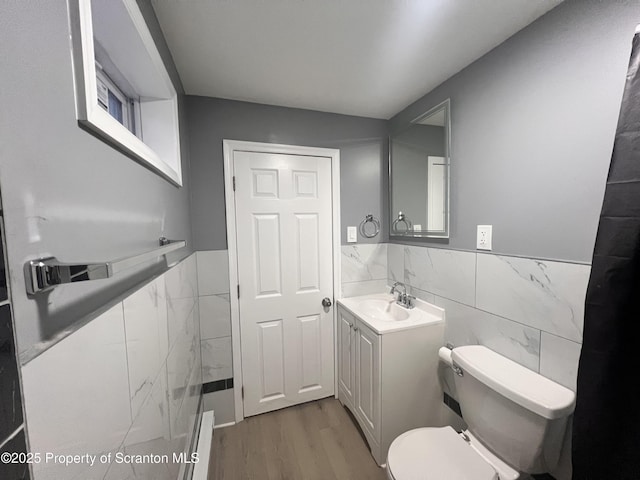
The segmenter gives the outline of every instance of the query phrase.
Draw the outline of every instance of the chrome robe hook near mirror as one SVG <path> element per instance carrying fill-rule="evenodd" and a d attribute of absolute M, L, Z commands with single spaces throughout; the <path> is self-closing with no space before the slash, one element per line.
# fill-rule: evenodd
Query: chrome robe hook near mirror
<path fill-rule="evenodd" d="M 404 234 L 412 232 L 412 224 L 410 220 L 406 216 L 403 212 L 400 211 L 397 218 L 393 221 L 392 226 L 392 233 L 399 234 Z M 398 228 L 398 224 L 404 224 L 405 228 L 400 230 Z"/>

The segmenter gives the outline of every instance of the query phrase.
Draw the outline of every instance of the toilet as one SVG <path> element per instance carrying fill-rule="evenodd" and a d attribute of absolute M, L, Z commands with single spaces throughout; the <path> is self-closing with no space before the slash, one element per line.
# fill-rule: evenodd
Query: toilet
<path fill-rule="evenodd" d="M 533 474 L 550 472 L 557 465 L 566 430 L 568 416 L 572 414 L 575 402 L 574 392 L 482 346 L 474 345 L 457 347 L 451 353 L 456 388 L 463 416 L 469 428 L 459 434 L 452 427 L 414 429 L 401 434 L 392 442 L 387 455 L 387 476 L 389 480 L 517 480 L 521 473 Z"/>

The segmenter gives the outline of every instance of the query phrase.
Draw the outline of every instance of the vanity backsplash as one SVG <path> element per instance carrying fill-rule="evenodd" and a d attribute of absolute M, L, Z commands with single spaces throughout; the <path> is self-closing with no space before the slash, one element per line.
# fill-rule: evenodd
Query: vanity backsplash
<path fill-rule="evenodd" d="M 445 309 L 446 320 L 445 341 L 454 345 L 477 344 L 484 345 L 524 366 L 574 390 L 581 345 L 585 294 L 590 271 L 589 265 L 438 248 L 411 246 L 396 244 L 357 244 L 342 246 L 342 296 L 347 297 L 387 291 L 387 287 L 397 281 L 405 283 L 411 294 Z"/>

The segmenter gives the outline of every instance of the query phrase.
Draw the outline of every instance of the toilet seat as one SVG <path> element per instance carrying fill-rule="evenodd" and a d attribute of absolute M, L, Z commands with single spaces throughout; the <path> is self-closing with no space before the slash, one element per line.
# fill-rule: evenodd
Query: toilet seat
<path fill-rule="evenodd" d="M 418 428 L 404 433 L 395 439 L 389 449 L 387 460 L 387 468 L 390 478 L 396 480 L 499 480 L 496 470 L 472 448 L 465 441 L 453 428 L 449 427 L 441 428 Z"/>

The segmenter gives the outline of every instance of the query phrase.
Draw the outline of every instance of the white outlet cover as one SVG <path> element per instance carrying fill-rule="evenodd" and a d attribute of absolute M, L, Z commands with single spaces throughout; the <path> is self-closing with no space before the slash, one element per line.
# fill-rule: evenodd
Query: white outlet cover
<path fill-rule="evenodd" d="M 477 249 L 482 250 L 492 250 L 492 225 L 477 225 Z"/>
<path fill-rule="evenodd" d="M 347 242 L 349 243 L 353 243 L 357 242 L 357 227 L 355 226 L 348 226 L 347 229 Z"/>

